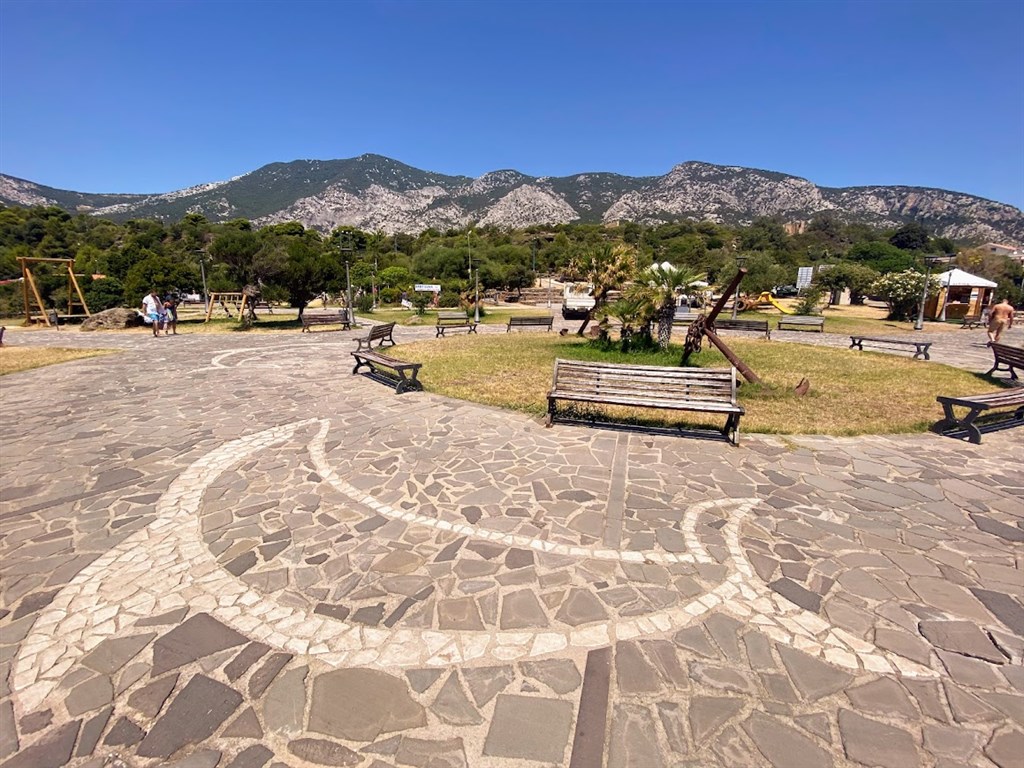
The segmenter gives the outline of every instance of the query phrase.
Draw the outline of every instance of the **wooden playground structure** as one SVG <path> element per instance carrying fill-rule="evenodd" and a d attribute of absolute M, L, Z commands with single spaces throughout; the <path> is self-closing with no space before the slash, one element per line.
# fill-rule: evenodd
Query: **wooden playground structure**
<path fill-rule="evenodd" d="M 26 324 L 32 324 L 40 321 L 51 327 L 58 325 L 60 320 L 91 317 L 91 315 L 84 296 L 73 271 L 74 259 L 45 258 L 37 257 L 18 257 L 22 272 L 23 284 L 22 282 Z M 55 309 L 48 310 L 44 303 L 32 270 L 32 265 L 42 263 L 61 264 L 67 275 L 67 299 L 66 312 L 62 315 Z M 81 307 L 80 313 L 75 311 L 76 307 Z"/>
<path fill-rule="evenodd" d="M 270 304 L 244 292 L 211 292 L 204 322 L 208 322 L 211 318 L 216 307 L 220 307 L 229 318 L 233 317 L 230 307 L 234 308 L 240 318 L 247 310 L 254 316 L 257 309 L 266 309 L 269 313 L 274 314 Z"/>

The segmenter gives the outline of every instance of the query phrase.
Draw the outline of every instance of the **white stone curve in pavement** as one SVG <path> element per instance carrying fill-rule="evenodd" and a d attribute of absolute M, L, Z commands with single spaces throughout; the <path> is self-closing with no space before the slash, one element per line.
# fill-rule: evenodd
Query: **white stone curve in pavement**
<path fill-rule="evenodd" d="M 705 501 L 686 509 L 681 528 L 692 553 L 628 552 L 563 545 L 395 510 L 350 485 L 327 464 L 324 446 L 330 424 L 328 420 L 309 419 L 275 427 L 224 443 L 186 468 L 158 500 L 155 519 L 85 568 L 42 610 L 16 656 L 10 684 L 21 713 L 36 711 L 78 661 L 103 640 L 125 632 L 140 619 L 184 606 L 207 613 L 253 639 L 292 653 L 314 656 L 332 666 L 371 666 L 382 668 L 449 665 L 488 657 L 501 661 L 551 654 L 569 647 L 594 648 L 643 635 L 681 628 L 719 607 L 748 621 L 773 638 L 847 668 L 930 676 L 934 671 L 887 654 L 770 591 L 756 576 L 744 557 L 738 535 L 743 520 L 759 502 L 756 498 Z M 446 631 L 358 626 L 270 600 L 223 569 L 202 540 L 199 517 L 203 494 L 220 474 L 256 453 L 289 440 L 299 428 L 320 424 L 319 433 L 310 445 L 310 454 L 321 476 L 349 498 L 393 519 L 539 551 L 584 558 L 614 559 L 626 562 L 715 562 L 695 534 L 699 515 L 718 509 L 729 516 L 722 529 L 731 557 L 731 572 L 721 584 L 689 603 L 628 620 L 599 622 L 561 631 Z"/>

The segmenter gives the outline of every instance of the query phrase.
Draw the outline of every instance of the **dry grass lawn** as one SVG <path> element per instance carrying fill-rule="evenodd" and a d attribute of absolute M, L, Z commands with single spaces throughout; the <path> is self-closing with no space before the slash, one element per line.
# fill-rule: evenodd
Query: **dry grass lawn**
<path fill-rule="evenodd" d="M 745 383 L 740 387 L 739 402 L 747 409 L 740 426 L 746 432 L 846 435 L 921 432 L 942 416 L 935 395 L 969 394 L 998 389 L 999 385 L 981 376 L 947 366 L 890 355 L 796 344 L 729 338 L 730 345 L 765 382 L 761 387 Z M 448 339 L 404 344 L 394 348 L 394 356 L 424 363 L 420 378 L 428 391 L 494 406 L 513 409 L 539 416 L 545 413 L 555 357 L 649 364 L 679 365 L 681 346 L 659 355 L 626 355 L 616 352 L 604 352 L 586 341 L 547 333 L 522 333 L 506 336 L 459 336 Z M 651 410 L 628 412 L 607 412 L 617 418 L 648 424 L 724 424 L 725 416 L 704 417 Z M 727 368 L 728 364 L 717 350 L 708 347 L 690 359 L 690 365 Z M 792 391 L 803 376 L 811 381 L 811 389 L 803 398 Z"/>
<path fill-rule="evenodd" d="M 46 348 L 2 346 L 0 350 L 0 375 L 4 375 L 79 359 L 99 356 L 113 353 L 116 350 L 88 349 Z"/>

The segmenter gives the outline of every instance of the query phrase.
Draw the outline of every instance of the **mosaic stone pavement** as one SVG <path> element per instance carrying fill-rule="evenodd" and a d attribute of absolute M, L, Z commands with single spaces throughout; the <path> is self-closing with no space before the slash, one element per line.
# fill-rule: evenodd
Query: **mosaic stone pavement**
<path fill-rule="evenodd" d="M 743 444 L 564 426 L 417 392 L 397 396 L 380 383 L 350 374 L 351 332 L 153 337 L 139 333 L 94 334 L 13 330 L 4 339 L 12 344 L 110 347 L 120 354 L 7 376 L 0 383 L 3 446 L 0 469 L 0 766 L 103 766 L 255 767 L 618 766 L 993 766 L 1019 768 L 1024 757 L 1024 435 L 1020 429 L 991 432 L 980 447 L 936 435 L 849 438 L 745 436 Z M 982 331 L 936 334 L 933 359 L 983 372 L 990 365 Z M 846 346 L 845 336 L 787 332 L 777 339 Z M 431 328 L 402 329 L 397 340 L 433 337 Z"/>

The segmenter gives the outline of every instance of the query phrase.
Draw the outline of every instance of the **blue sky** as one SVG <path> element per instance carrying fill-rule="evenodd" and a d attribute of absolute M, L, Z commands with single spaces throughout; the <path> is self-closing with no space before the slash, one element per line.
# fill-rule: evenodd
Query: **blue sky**
<path fill-rule="evenodd" d="M 163 192 L 243 174 L 270 162 L 351 157 L 374 152 L 426 170 L 471 176 L 506 168 L 552 177 L 594 171 L 656 176 L 689 159 L 792 173 L 824 186 L 902 184 L 955 189 L 1024 208 L 1024 3 L 1016 2 L 523 2 L 253 2 L 0 0 L 0 171 L 57 188 L 91 192 Z"/>

